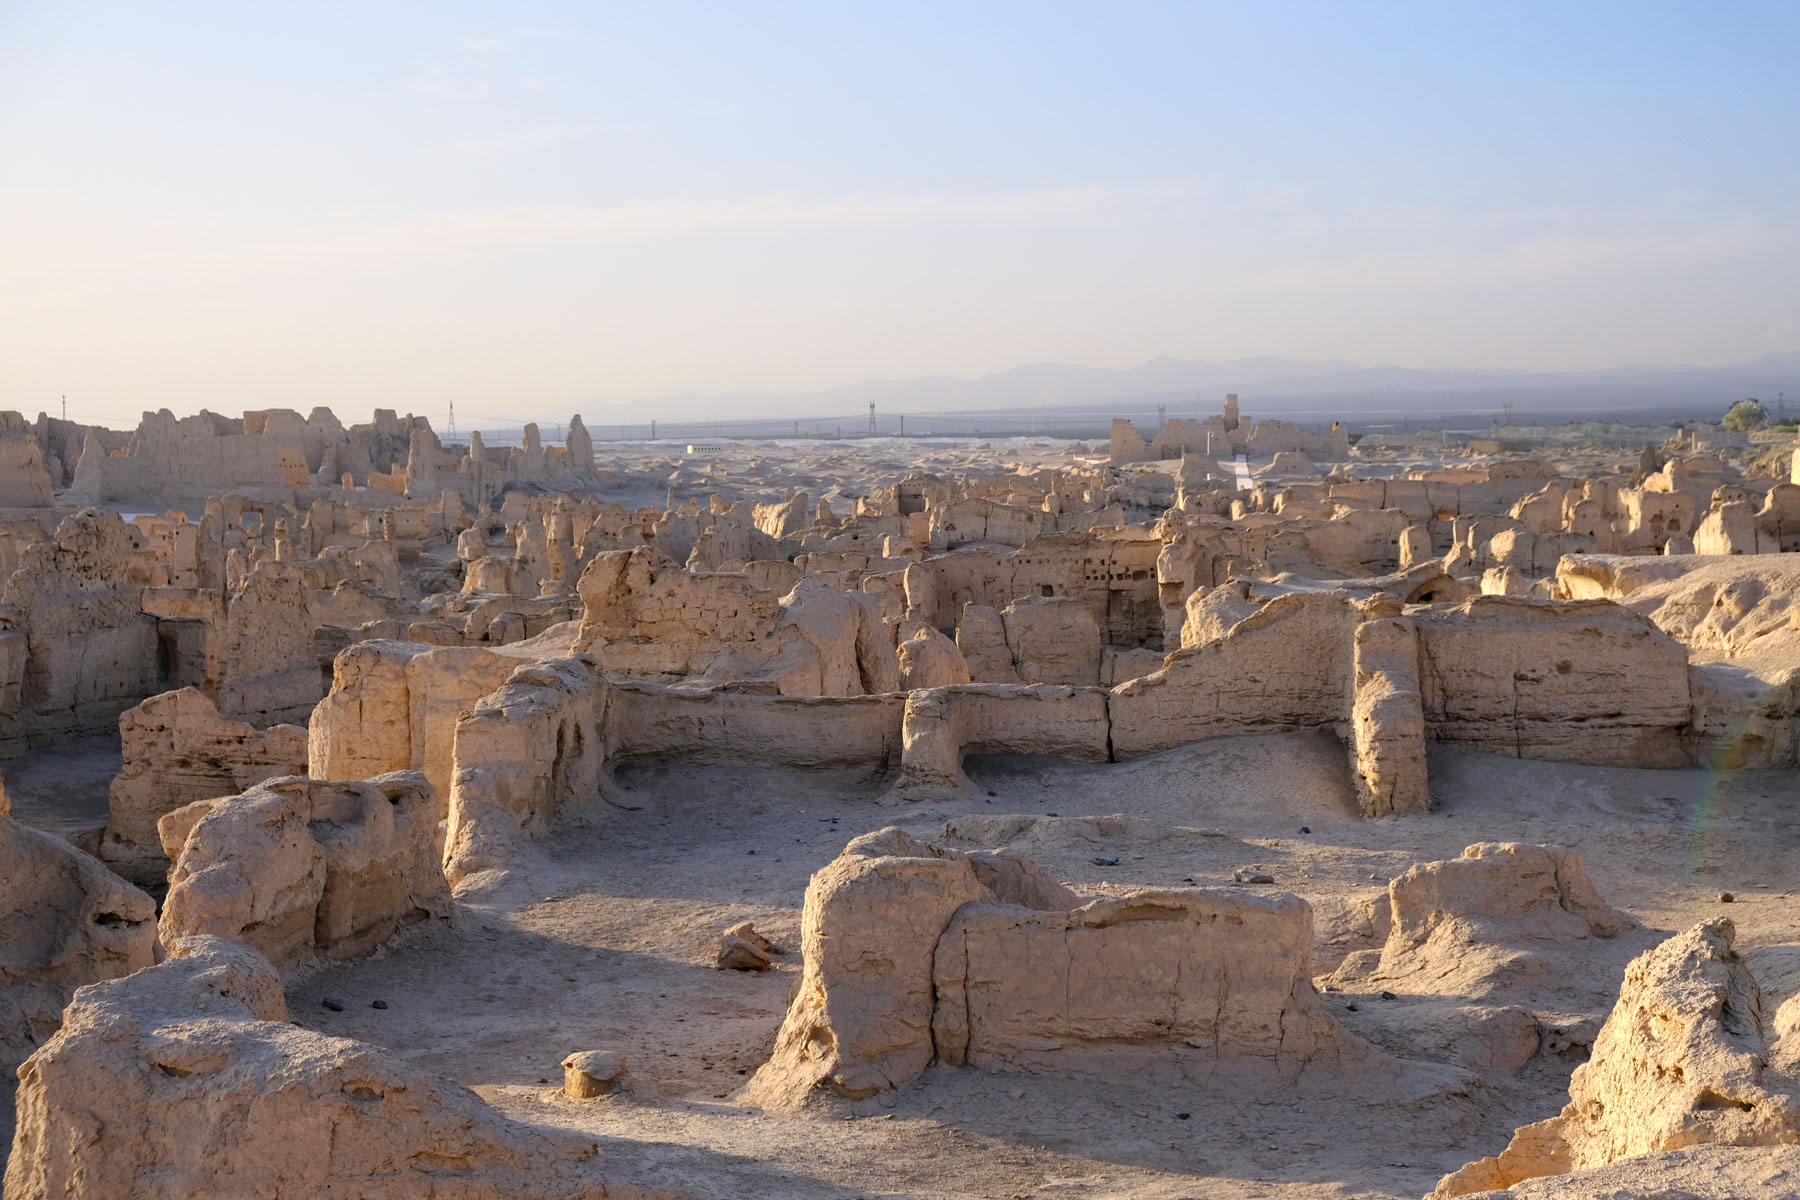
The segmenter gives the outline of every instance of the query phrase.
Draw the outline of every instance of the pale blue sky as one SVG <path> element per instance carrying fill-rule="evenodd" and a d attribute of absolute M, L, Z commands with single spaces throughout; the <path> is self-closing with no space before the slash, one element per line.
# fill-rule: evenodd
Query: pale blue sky
<path fill-rule="evenodd" d="M 1584 368 L 1634 363 L 1729 363 L 1800 345 L 1800 4 L 948 5 L 171 4 L 0 4 L 0 405 L 34 413 L 68 391 L 72 413 L 130 422 L 140 410 L 330 405 L 359 419 L 374 405 L 421 412 L 540 413 L 676 392 L 824 387 L 871 377 L 974 375 L 1041 360 L 1124 367 L 1160 354 L 1221 359 L 1256 354 L 1483 367 Z"/>

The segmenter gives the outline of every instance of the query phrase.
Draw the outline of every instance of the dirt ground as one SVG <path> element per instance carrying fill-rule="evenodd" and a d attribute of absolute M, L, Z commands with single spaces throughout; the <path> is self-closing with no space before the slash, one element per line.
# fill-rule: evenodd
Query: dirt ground
<path fill-rule="evenodd" d="M 880 1197 L 1420 1197 L 1448 1170 L 1503 1146 L 1515 1125 L 1553 1114 L 1565 1100 L 1570 1061 L 1535 1059 L 1516 1076 L 1418 1097 L 1360 1094 L 1354 1079 L 1333 1090 L 1251 1096 L 935 1067 L 904 1091 L 788 1119 L 733 1103 L 734 1094 L 767 1055 L 798 975 L 799 910 L 808 877 L 855 835 L 892 823 L 941 841 L 950 822 L 962 849 L 1015 845 L 1074 888 L 1094 894 L 1119 885 L 1228 885 L 1234 870 L 1253 866 L 1314 904 L 1324 966 L 1343 954 L 1344 913 L 1415 862 L 1452 857 L 1477 840 L 1553 841 L 1581 850 L 1604 897 L 1654 929 L 1673 930 L 1721 914 L 1736 920 L 1740 948 L 1800 943 L 1799 778 L 1789 772 L 1650 771 L 1569 766 L 1439 750 L 1432 753 L 1433 815 L 1368 822 L 1353 815 L 1345 750 L 1329 734 L 1216 739 L 1127 763 L 1089 765 L 1042 759 L 971 760 L 976 792 L 958 804 L 883 807 L 883 782 L 851 774 L 803 774 L 737 764 L 623 768 L 624 801 L 562 828 L 506 879 L 469 896 L 454 921 L 413 930 L 373 958 L 322 972 L 289 989 L 293 1019 L 320 1031 L 368 1040 L 470 1087 L 512 1118 L 592 1133 L 614 1177 L 715 1196 Z M 564 1055 L 592 1048 L 625 1053 L 630 1090 L 600 1101 L 568 1101 L 556 1089 Z M 710 969 L 717 933 L 746 918 L 787 950 L 763 976 Z M 1326 1003 L 1346 1026 L 1405 1056 L 1405 1019 L 1375 997 L 1330 994 Z M 1635 946 L 1595 941 L 1590 969 L 1612 991 Z"/>
<path fill-rule="evenodd" d="M 29 826 L 64 836 L 103 828 L 109 816 L 108 797 L 111 781 L 122 769 L 120 738 L 116 735 L 64 739 L 49 748 L 35 750 L 0 763 L 14 818 Z"/>

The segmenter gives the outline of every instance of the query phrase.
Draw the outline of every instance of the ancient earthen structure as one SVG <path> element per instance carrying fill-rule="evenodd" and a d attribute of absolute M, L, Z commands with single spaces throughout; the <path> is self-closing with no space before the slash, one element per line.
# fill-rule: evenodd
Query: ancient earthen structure
<path fill-rule="evenodd" d="M 1742 461 L 1761 446 L 1704 432 L 1626 455 L 1513 452 L 1505 442 L 1400 458 L 1350 434 L 1245 418 L 1231 396 L 1219 417 L 1168 421 L 1149 439 L 1119 420 L 1106 453 L 1031 441 L 886 447 L 597 442 L 583 425 L 453 441 L 411 414 L 347 425 L 327 409 L 148 415 L 131 433 L 0 413 L 0 1118 L 8 1196 L 598 1196 L 1166 1194 L 1295 1194 L 1580 1196 L 1800 1195 L 1794 780 L 1800 764 L 1800 485 Z"/>

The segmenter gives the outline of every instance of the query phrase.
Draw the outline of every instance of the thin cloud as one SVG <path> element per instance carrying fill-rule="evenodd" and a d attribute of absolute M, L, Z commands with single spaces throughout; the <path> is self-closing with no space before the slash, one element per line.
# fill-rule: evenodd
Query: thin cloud
<path fill-rule="evenodd" d="M 1140 187 L 1090 186 L 1053 190 L 981 194 L 853 195 L 813 201 L 784 193 L 601 206 L 520 206 L 389 221 L 350 219 L 294 237 L 264 238 L 223 236 L 216 225 L 185 220 L 135 228 L 115 223 L 101 237 L 95 228 L 41 208 L 29 218 L 38 235 L 26 243 L 14 242 L 0 259 L 153 264 L 178 258 L 194 270 L 206 266 L 226 276 L 269 269 L 339 269 L 345 264 L 554 248 L 575 249 L 807 231 L 916 227 L 1045 227 L 1131 223 L 1159 206 L 1179 205 L 1186 212 L 1210 190 L 1203 184 Z M 525 135 L 538 142 L 553 143 L 593 136 L 592 127 L 552 125 Z M 482 148 L 471 142 L 464 150 L 475 154 Z"/>
<path fill-rule="evenodd" d="M 1302 263 L 1258 275 L 1248 285 L 1261 293 L 1307 293 L 1378 287 L 1424 290 L 1482 285 L 1532 284 L 1604 272 L 1718 262 L 1756 254 L 1779 253 L 1800 248 L 1800 230 L 1772 227 L 1741 219 L 1683 231 L 1634 230 L 1550 235 L 1523 239 L 1482 250 L 1370 252 Z"/>
<path fill-rule="evenodd" d="M 813 202 L 784 193 L 712 199 L 684 199 L 611 206 L 524 206 L 436 216 L 336 230 L 301 242 L 272 244 L 236 251 L 254 258 L 312 260 L 329 256 L 384 257 L 559 247 L 575 248 L 795 231 L 927 225 L 994 225 L 1091 223 L 1125 219 L 1145 204 L 1173 195 L 1176 189 L 1095 186 L 1046 191 L 966 195 L 930 194 L 888 197 L 855 195 Z"/>

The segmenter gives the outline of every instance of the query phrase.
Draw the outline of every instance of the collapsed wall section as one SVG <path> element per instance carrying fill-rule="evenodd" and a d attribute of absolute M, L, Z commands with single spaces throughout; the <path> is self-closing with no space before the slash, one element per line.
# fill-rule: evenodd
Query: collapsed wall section
<path fill-rule="evenodd" d="M 189 935 L 209 934 L 252 945 L 281 971 L 367 953 L 407 923 L 450 913 L 450 897 L 438 855 L 439 798 L 422 775 L 406 771 L 364 781 L 332 782 L 295 778 L 273 779 L 239 796 L 195 802 L 164 817 L 158 825 L 174 865 L 160 923 L 164 944 Z"/>
<path fill-rule="evenodd" d="M 1353 683 L 1353 654 L 1357 609 L 1343 597 L 1332 593 L 1292 593 L 1274 598 L 1230 630 L 1226 636 L 1172 653 L 1161 670 L 1114 688 L 1110 695 L 1112 749 L 1118 758 L 1135 757 L 1206 738 L 1235 734 L 1284 732 L 1345 722 Z"/>
<path fill-rule="evenodd" d="M 162 816 L 193 801 L 237 794 L 266 779 L 307 773 L 307 730 L 295 725 L 275 725 L 261 731 L 248 724 L 221 717 L 215 704 L 203 691 L 189 687 L 151 697 L 119 717 L 123 767 L 109 788 L 109 816 L 100 847 L 100 858 L 135 883 L 161 883 L 169 866 L 156 825 Z M 363 778 L 378 771 L 344 777 Z"/>
<path fill-rule="evenodd" d="M 1040 685 L 965 684 L 914 691 L 905 697 L 900 778 L 895 783 L 895 794 L 911 801 L 951 795 L 969 785 L 962 766 L 965 755 L 982 753 L 1047 754 L 1083 761 L 1108 761 L 1111 756 L 1107 693 L 1098 689 Z"/>
<path fill-rule="evenodd" d="M 8 1200 L 129 1196 L 147 1200 L 223 1200 L 227 1197 L 293 1195 L 391 1200 L 427 1196 L 440 1200 L 630 1200 L 644 1193 L 607 1185 L 591 1138 L 507 1121 L 464 1087 L 414 1069 L 375 1046 L 289 1025 L 279 977 L 253 949 L 214 937 L 192 937 L 173 942 L 169 961 L 79 993 L 56 1037 L 21 1068 L 16 1139 L 3 1182 Z"/>
<path fill-rule="evenodd" d="M 1432 1196 L 1444 1198 L 1506 1188 L 1524 1180 L 1592 1169 L 1631 1157 L 1712 1144 L 1746 1147 L 1791 1145 L 1800 1140 L 1800 1051 L 1792 1043 L 1800 1017 L 1793 997 L 1778 1006 L 1766 1001 L 1747 961 L 1734 947 L 1734 924 L 1724 920 L 1693 927 L 1641 955 L 1627 967 L 1617 1001 L 1595 1041 L 1591 1058 L 1574 1071 L 1567 1104 L 1558 1116 L 1519 1128 L 1503 1152 L 1470 1163 L 1440 1180 Z"/>
<path fill-rule="evenodd" d="M 1310 982 L 1313 935 L 1310 908 L 1292 895 L 1258 896 L 1226 889 L 1140 889 L 1089 901 L 1048 879 L 1027 859 L 1002 852 L 972 855 L 931 845 L 892 827 L 855 839 L 809 883 L 802 920 L 803 974 L 770 1058 L 746 1087 L 743 1098 L 778 1110 L 800 1107 L 817 1093 L 860 1100 L 913 1081 L 934 1058 L 950 1065 L 1109 1078 L 1138 1075 L 1257 1086 L 1293 1084 L 1308 1067 L 1376 1066 L 1377 1056 L 1326 1013 Z"/>
<path fill-rule="evenodd" d="M 155 905 L 152 899 L 58 836 L 26 827 L 7 816 L 4 796 L 0 794 L 0 1070 L 9 1071 L 57 1028 L 63 1011 L 78 987 L 129 974 L 152 964 L 156 947 Z"/>

